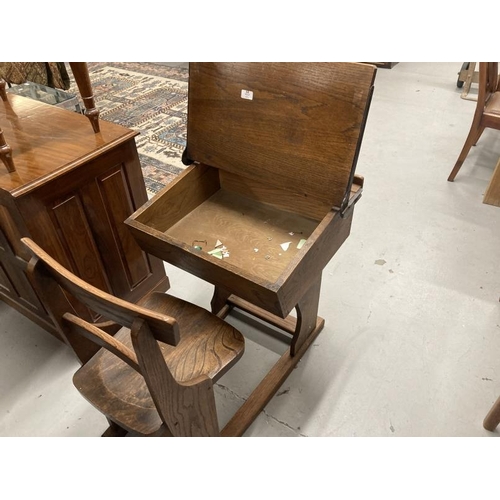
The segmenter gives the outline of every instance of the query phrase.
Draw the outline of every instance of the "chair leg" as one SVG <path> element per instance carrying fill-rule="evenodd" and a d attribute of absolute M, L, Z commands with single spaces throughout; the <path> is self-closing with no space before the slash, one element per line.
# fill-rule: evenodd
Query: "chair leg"
<path fill-rule="evenodd" d="M 476 127 L 474 122 L 469 133 L 462 150 L 457 161 L 448 178 L 448 182 L 453 182 L 468 154 L 471 148 L 479 138 L 482 132 L 481 127 Z"/>
<path fill-rule="evenodd" d="M 499 397 L 485 418 L 483 422 L 483 427 L 487 430 L 493 432 L 496 428 L 500 422 L 500 397 Z"/>
<path fill-rule="evenodd" d="M 473 145 L 475 146 L 479 140 L 481 136 L 485 129 L 485 126 L 480 126 L 476 138 Z"/>

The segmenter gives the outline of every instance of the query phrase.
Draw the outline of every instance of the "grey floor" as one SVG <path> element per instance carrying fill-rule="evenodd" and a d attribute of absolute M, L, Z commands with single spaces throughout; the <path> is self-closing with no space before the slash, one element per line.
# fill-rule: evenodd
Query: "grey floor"
<path fill-rule="evenodd" d="M 390 70 L 378 69 L 375 92 L 357 170 L 365 179 L 364 193 L 355 211 L 352 234 L 323 272 L 320 313 L 326 320 L 325 328 L 289 378 L 247 432 L 245 436 L 498 436 L 482 429 L 482 419 L 500 392 L 500 209 L 482 203 L 482 198 L 500 153 L 500 133 L 487 130 L 466 161 L 454 184 L 446 181 L 469 130 L 476 103 L 461 99 L 455 82 L 462 62 L 450 63 L 400 63 Z M 99 436 L 107 426 L 105 419 L 82 399 L 70 381 L 78 366 L 69 349 L 4 304 L 0 303 L 0 436 Z M 286 347 L 236 315 L 228 319 L 248 337 L 245 357 L 217 385 L 217 400 L 220 422 L 224 424 Z M 172 287 L 170 292 L 208 308 L 212 286 L 167 265 Z"/>

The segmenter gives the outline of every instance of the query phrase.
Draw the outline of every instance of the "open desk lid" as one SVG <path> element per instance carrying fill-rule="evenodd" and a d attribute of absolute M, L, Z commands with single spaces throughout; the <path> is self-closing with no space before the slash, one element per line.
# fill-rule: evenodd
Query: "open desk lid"
<path fill-rule="evenodd" d="M 333 207 L 344 208 L 347 203 L 371 98 L 376 70 L 374 66 L 356 63 L 190 63 L 189 72 L 187 143 L 183 156 L 184 164 L 199 162 L 265 183 L 292 190 L 297 193 L 327 203 Z"/>

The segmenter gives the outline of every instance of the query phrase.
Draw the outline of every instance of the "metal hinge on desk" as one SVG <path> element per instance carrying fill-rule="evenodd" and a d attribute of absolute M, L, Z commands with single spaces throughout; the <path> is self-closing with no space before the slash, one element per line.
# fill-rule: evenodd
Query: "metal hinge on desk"
<path fill-rule="evenodd" d="M 353 175 L 353 181 L 350 186 L 344 197 L 340 208 L 335 206 L 334 209 L 339 210 L 341 218 L 345 218 L 348 211 L 358 202 L 362 195 L 362 190 L 364 182 L 364 177 L 357 175 Z M 354 184 L 359 186 L 358 191 L 351 198 L 352 186 Z"/>

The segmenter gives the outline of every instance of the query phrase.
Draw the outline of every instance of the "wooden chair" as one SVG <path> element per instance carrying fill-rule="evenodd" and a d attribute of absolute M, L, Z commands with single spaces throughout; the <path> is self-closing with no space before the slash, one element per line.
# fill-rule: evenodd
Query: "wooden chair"
<path fill-rule="evenodd" d="M 481 136 L 486 127 L 500 130 L 500 83 L 498 75 L 498 62 L 481 62 L 479 65 L 479 75 L 478 96 L 476 109 L 471 127 L 469 133 L 459 157 L 448 178 L 448 181 L 453 182 L 456 176 L 467 156 L 472 146 L 476 144 Z"/>
<path fill-rule="evenodd" d="M 500 423 L 500 397 L 499 397 L 488 413 L 483 422 L 483 425 L 486 430 L 493 432 Z"/>
<path fill-rule="evenodd" d="M 161 293 L 153 293 L 137 305 L 118 299 L 95 288 L 74 275 L 60 265 L 30 239 L 22 238 L 23 242 L 33 255 L 28 268 L 28 276 L 58 327 L 62 336 L 74 350 L 82 364 L 72 380 L 85 399 L 106 416 L 111 425 L 103 436 L 131 435 L 150 436 L 220 436 L 213 389 L 213 383 L 232 367 L 243 354 L 245 341 L 240 333 L 222 320 L 205 310 L 180 299 Z M 63 291 L 108 321 L 95 325 L 78 318 L 68 300 L 63 301 L 67 306 L 60 306 Z M 105 331 L 117 325 L 122 326 L 113 337 Z"/>

